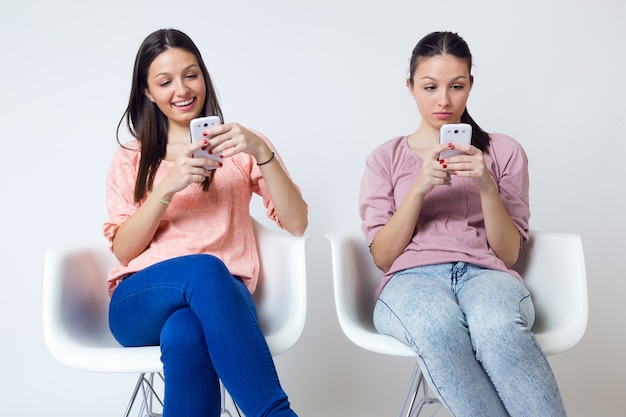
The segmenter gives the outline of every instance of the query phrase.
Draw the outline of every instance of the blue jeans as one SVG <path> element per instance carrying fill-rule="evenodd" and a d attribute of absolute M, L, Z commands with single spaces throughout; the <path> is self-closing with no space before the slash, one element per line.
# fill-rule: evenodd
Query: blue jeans
<path fill-rule="evenodd" d="M 160 345 L 165 378 L 164 417 L 210 417 L 219 415 L 220 406 L 219 378 L 246 416 L 255 417 L 294 417 L 286 395 L 280 385 L 271 354 L 259 326 L 252 296 L 242 282 L 231 274 L 221 260 L 211 255 L 190 255 L 160 262 L 134 274 L 122 281 L 112 296 L 109 312 L 110 328 L 116 339 L 124 346 Z"/>
<path fill-rule="evenodd" d="M 448 263 L 414 268 L 397 273 L 384 288 L 375 306 L 374 323 L 378 332 L 390 335 L 411 346 L 417 354 L 417 359 L 426 379 L 440 400 L 454 416 L 483 417 L 560 417 L 566 414 L 557 384 L 551 369 L 531 330 L 535 317 L 533 304 L 527 288 L 510 274 L 481 268 L 467 263 Z"/>

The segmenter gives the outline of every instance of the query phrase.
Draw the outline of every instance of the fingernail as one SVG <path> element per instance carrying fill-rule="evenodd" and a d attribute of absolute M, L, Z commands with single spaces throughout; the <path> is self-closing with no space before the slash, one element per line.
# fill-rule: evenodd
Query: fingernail
<path fill-rule="evenodd" d="M 452 149 L 453 145 L 452 143 L 448 143 L 447 145 L 450 149 L 451 147 Z"/>
<path fill-rule="evenodd" d="M 205 139 L 203 142 L 205 145 L 208 144 L 208 140 Z"/>
<path fill-rule="evenodd" d="M 203 136 L 207 136 L 207 132 L 205 132 L 207 131 L 203 132 Z"/>
<path fill-rule="evenodd" d="M 441 164 L 445 163 L 444 162 L 444 159 L 440 159 L 439 162 Z"/>
<path fill-rule="evenodd" d="M 219 167 L 222 167 L 223 165 L 223 163 L 221 162 L 219 162 Z"/>
<path fill-rule="evenodd" d="M 444 169 L 447 168 L 447 164 L 443 164 L 442 166 Z"/>
<path fill-rule="evenodd" d="M 212 155 L 212 151 L 210 150 L 207 152 L 211 155 Z"/>

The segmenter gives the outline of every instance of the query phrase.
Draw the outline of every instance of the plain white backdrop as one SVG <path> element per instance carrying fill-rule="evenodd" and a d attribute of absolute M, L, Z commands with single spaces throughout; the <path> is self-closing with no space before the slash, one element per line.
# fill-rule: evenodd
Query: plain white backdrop
<path fill-rule="evenodd" d="M 45 247 L 102 240 L 105 176 L 116 143 L 114 130 L 126 104 L 135 52 L 144 37 L 157 28 L 176 27 L 188 33 L 199 45 L 219 93 L 226 119 L 263 131 L 276 145 L 309 204 L 308 255 L 308 316 L 303 336 L 294 348 L 275 359 L 280 377 L 299 416 L 377 417 L 395 415 L 413 365 L 411 359 L 385 357 L 355 348 L 341 333 L 334 313 L 329 245 L 323 233 L 358 227 L 356 196 L 365 157 L 376 145 L 395 136 L 412 132 L 420 122 L 417 111 L 404 86 L 411 49 L 422 36 L 433 30 L 456 30 L 468 41 L 475 58 L 475 83 L 468 106 L 471 114 L 488 131 L 508 133 L 522 143 L 530 157 L 532 228 L 581 233 L 586 252 L 590 303 L 589 328 L 582 342 L 569 352 L 550 358 L 571 417 L 624 417 L 626 413 L 626 349 L 624 257 L 626 229 L 624 176 L 626 96 L 626 2 L 619 0 L 446 1 L 388 0 L 384 2 L 348 0 L 164 1 L 1 0 L 0 116 L 2 156 L 0 167 L 0 401 L 3 416 L 121 416 L 135 376 L 98 374 L 69 369 L 55 362 L 44 347 L 41 325 L 42 266 Z M 262 217 L 261 201 L 253 200 L 253 213 Z"/>

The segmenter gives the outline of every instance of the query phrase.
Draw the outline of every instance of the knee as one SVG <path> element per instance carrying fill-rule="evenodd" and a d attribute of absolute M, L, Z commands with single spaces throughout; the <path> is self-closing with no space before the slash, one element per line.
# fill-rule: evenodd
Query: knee
<path fill-rule="evenodd" d="M 408 308 L 392 307 L 381 301 L 377 303 L 374 316 L 376 328 L 379 332 L 389 334 L 404 341 L 420 351 L 432 349 L 438 349 L 442 346 L 449 345 L 451 340 L 458 340 L 468 336 L 465 320 L 461 311 L 457 304 L 446 299 L 436 301 L 432 299 L 428 302 L 422 299 L 417 301 Z"/>
<path fill-rule="evenodd" d="M 188 289 L 208 289 L 210 294 L 222 294 L 226 288 L 232 287 L 232 275 L 222 260 L 212 255 L 202 254 L 190 255 L 179 258 L 180 266 L 178 270 L 181 277 Z"/>
<path fill-rule="evenodd" d="M 183 308 L 174 312 L 166 321 L 162 329 L 160 339 L 162 358 L 164 362 L 169 358 L 183 358 L 196 357 L 200 355 L 204 355 L 207 351 L 206 343 L 203 330 L 198 319 L 191 309 L 187 308 Z"/>

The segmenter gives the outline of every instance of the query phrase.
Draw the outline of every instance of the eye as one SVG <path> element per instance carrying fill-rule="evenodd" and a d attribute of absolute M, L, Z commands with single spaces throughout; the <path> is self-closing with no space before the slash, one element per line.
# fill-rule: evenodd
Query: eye
<path fill-rule="evenodd" d="M 424 86 L 424 90 L 427 91 L 432 91 L 436 90 L 436 86 L 432 85 L 426 85 L 428 86 Z"/>
<path fill-rule="evenodd" d="M 451 89 L 456 90 L 463 90 L 465 87 L 465 85 L 461 84 L 455 84 L 451 86 Z"/>
<path fill-rule="evenodd" d="M 163 81 L 159 83 L 160 88 L 161 87 L 165 87 L 167 86 L 172 82 L 168 80 L 164 81 Z"/>
<path fill-rule="evenodd" d="M 185 78 L 190 79 L 196 79 L 198 78 L 198 74 L 194 73 L 193 73 L 186 75 Z"/>

